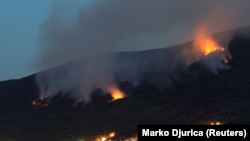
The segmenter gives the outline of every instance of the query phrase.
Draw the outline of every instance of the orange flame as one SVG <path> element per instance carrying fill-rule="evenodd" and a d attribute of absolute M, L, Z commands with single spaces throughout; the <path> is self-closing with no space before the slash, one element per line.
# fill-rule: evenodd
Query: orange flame
<path fill-rule="evenodd" d="M 232 56 L 230 55 L 228 56 L 225 58 L 224 58 L 223 62 L 226 64 L 230 63 L 228 62 L 232 60 Z"/>
<path fill-rule="evenodd" d="M 211 120 L 210 125 L 220 125 L 223 124 L 219 121 L 212 121 Z"/>
<path fill-rule="evenodd" d="M 194 46 L 197 48 L 206 56 L 214 52 L 218 51 L 223 52 L 225 49 L 217 44 L 215 40 L 210 36 L 208 34 L 204 28 L 198 28 L 198 29 L 195 35 Z"/>
<path fill-rule="evenodd" d="M 36 99 L 32 101 L 32 105 L 35 107 L 46 107 L 50 105 L 45 101 L 43 97 L 38 98 L 40 99 Z"/>
<path fill-rule="evenodd" d="M 115 132 L 112 132 L 106 135 L 101 135 L 96 138 L 95 141 L 107 141 L 112 138 L 115 137 Z"/>
<path fill-rule="evenodd" d="M 209 120 L 201 122 L 201 124 L 206 125 L 221 125 L 225 123 L 226 122 L 222 122 L 217 120 Z"/>
<path fill-rule="evenodd" d="M 135 137 L 131 137 L 124 140 L 125 141 L 138 141 L 138 137 L 136 135 Z"/>
<path fill-rule="evenodd" d="M 112 86 L 108 88 L 108 90 L 110 93 L 112 97 L 112 101 L 114 101 L 118 99 L 121 99 L 127 96 L 120 90 L 116 87 L 114 86 Z"/>

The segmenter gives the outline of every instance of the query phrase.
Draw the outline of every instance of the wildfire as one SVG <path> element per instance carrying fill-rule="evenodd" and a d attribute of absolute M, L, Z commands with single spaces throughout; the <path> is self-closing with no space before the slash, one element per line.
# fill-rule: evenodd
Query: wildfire
<path fill-rule="evenodd" d="M 223 62 L 226 64 L 228 64 L 230 60 L 231 61 L 232 60 L 232 56 L 226 56 L 228 57 L 224 58 Z"/>
<path fill-rule="evenodd" d="M 128 138 L 123 141 L 138 141 L 138 137 L 130 137 L 132 138 Z"/>
<path fill-rule="evenodd" d="M 115 132 L 112 132 L 106 135 L 103 135 L 99 136 L 94 140 L 96 141 L 108 141 L 112 138 L 115 137 Z"/>
<path fill-rule="evenodd" d="M 110 93 L 112 97 L 112 101 L 114 101 L 118 99 L 121 99 L 127 96 L 120 90 L 116 87 L 114 86 L 112 86 L 108 88 L 108 90 Z"/>
<path fill-rule="evenodd" d="M 198 29 L 195 35 L 194 46 L 197 48 L 206 56 L 214 52 L 220 51 L 218 52 L 223 52 L 225 49 L 217 44 L 215 40 L 210 36 L 208 34 L 204 28 L 198 28 Z"/>
<path fill-rule="evenodd" d="M 211 120 L 210 125 L 220 125 L 223 124 L 219 121 L 212 121 Z"/>
<path fill-rule="evenodd" d="M 201 122 L 201 124 L 206 125 L 221 125 L 225 123 L 226 122 L 222 122 L 217 120 L 209 120 Z"/>
<path fill-rule="evenodd" d="M 49 106 L 49 105 L 46 100 L 42 97 L 38 98 L 40 99 L 36 99 L 32 101 L 32 105 L 35 107 L 45 107 Z"/>
<path fill-rule="evenodd" d="M 79 100 L 76 100 L 72 106 L 73 107 L 75 107 L 83 104 L 83 100 L 81 99 L 77 99 Z"/>

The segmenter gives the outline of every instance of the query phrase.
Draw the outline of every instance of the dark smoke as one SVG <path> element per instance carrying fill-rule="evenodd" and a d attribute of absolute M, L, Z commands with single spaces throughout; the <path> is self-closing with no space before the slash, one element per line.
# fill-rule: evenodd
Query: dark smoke
<path fill-rule="evenodd" d="M 93 1 L 86 5 L 81 5 L 74 1 L 53 2 L 51 12 L 48 18 L 41 26 L 41 34 L 39 42 L 40 49 L 39 59 L 36 65 L 39 70 L 44 70 L 48 68 L 57 67 L 43 72 L 37 75 L 37 81 L 39 85 L 41 96 L 50 97 L 61 91 L 68 93 L 77 98 L 83 98 L 86 102 L 90 101 L 90 93 L 98 87 L 106 91 L 107 87 L 111 85 L 115 85 L 117 81 L 131 81 L 135 84 L 138 84 L 146 78 L 153 82 L 160 82 L 167 85 L 172 81 L 170 77 L 175 76 L 179 70 L 183 70 L 196 61 L 204 59 L 203 63 L 211 70 L 215 72 L 219 69 L 228 68 L 220 62 L 224 56 L 218 55 L 204 58 L 188 48 L 185 49 L 179 48 L 163 51 L 158 50 L 127 53 L 111 54 L 112 52 L 125 51 L 133 51 L 146 50 L 150 48 L 161 48 L 189 40 L 193 38 L 193 33 L 197 25 L 204 21 L 209 28 L 211 33 L 217 31 L 221 31 L 250 23 L 247 19 L 244 10 L 248 9 L 250 2 L 229 0 L 224 2 L 216 0 L 208 1 L 193 0 L 188 2 L 178 1 L 172 2 L 164 0 L 152 1 L 154 0 L 140 0 L 136 1 L 130 0 L 123 1 L 115 0 L 107 1 Z M 71 62 L 62 66 L 58 66 L 67 62 Z M 165 77 L 157 74 L 163 73 Z M 239 7 L 241 11 L 238 11 Z M 79 59 L 76 61 L 72 60 Z"/>

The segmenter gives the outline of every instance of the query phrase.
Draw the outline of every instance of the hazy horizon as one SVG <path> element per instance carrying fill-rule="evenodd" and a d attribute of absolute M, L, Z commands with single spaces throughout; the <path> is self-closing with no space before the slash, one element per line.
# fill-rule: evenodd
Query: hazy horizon
<path fill-rule="evenodd" d="M 197 0 L 187 1 L 189 2 L 177 1 L 172 2 L 166 1 L 156 1 L 148 0 L 133 2 L 135 1 L 110 1 L 106 2 L 94 1 L 83 1 L 77 0 L 69 2 L 63 1 L 50 1 L 48 0 L 36 2 L 30 0 L 25 2 L 21 2 L 14 0 L 5 0 L 0 2 L 0 17 L 2 20 L 0 28 L 0 81 L 11 79 L 18 79 L 64 63 L 87 54 L 92 54 L 106 52 L 129 51 L 135 51 L 167 47 L 180 44 L 193 39 L 194 28 L 201 22 L 207 22 L 211 27 L 211 33 L 227 30 L 250 25 L 250 20 L 247 19 L 250 7 L 250 2 L 242 0 L 217 1 L 201 2 Z"/>

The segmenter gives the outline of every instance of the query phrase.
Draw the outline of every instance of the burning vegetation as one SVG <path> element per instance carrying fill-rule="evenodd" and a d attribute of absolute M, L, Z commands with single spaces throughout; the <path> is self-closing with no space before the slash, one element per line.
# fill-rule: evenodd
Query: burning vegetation
<path fill-rule="evenodd" d="M 220 125 L 223 124 L 219 121 L 210 121 L 209 125 Z"/>
<path fill-rule="evenodd" d="M 84 105 L 84 103 L 82 99 L 80 99 L 76 100 L 73 104 L 72 107 L 75 107 L 80 105 Z"/>
<path fill-rule="evenodd" d="M 113 101 L 124 98 L 126 97 L 125 93 L 120 90 L 116 87 L 114 86 L 112 86 L 108 88 L 108 90 L 110 94 L 112 97 L 112 101 Z"/>
<path fill-rule="evenodd" d="M 217 120 L 208 120 L 206 121 L 201 122 L 202 125 L 221 125 L 225 123 Z"/>
<path fill-rule="evenodd" d="M 100 135 L 96 137 L 94 141 L 114 141 L 112 140 L 116 137 L 116 133 L 115 132 L 111 132 L 109 133 L 104 135 Z M 135 137 L 131 137 L 124 139 L 120 139 L 120 141 L 137 141 L 138 140 L 137 136 L 133 136 Z"/>
<path fill-rule="evenodd" d="M 48 107 L 49 105 L 48 101 L 43 97 L 38 98 L 40 99 L 36 99 L 32 101 L 32 106 L 35 107 Z"/>
<path fill-rule="evenodd" d="M 125 141 L 138 141 L 138 137 L 136 135 L 135 137 L 131 137 L 124 140 Z"/>
<path fill-rule="evenodd" d="M 105 135 L 101 135 L 97 137 L 96 137 L 95 141 L 109 141 L 113 138 L 114 138 L 116 134 L 114 133 L 116 132 L 112 132 L 110 133 Z"/>
<path fill-rule="evenodd" d="M 223 61 L 226 65 L 227 64 L 232 60 L 232 56 L 228 55 L 230 56 L 227 56 L 226 59 L 225 57 Z"/>
<path fill-rule="evenodd" d="M 194 43 L 194 47 L 200 51 L 200 52 L 206 56 L 207 56 L 212 53 L 217 52 L 222 52 L 226 49 L 225 48 L 220 46 L 208 33 L 205 28 L 198 28 L 198 29 L 195 35 Z"/>

